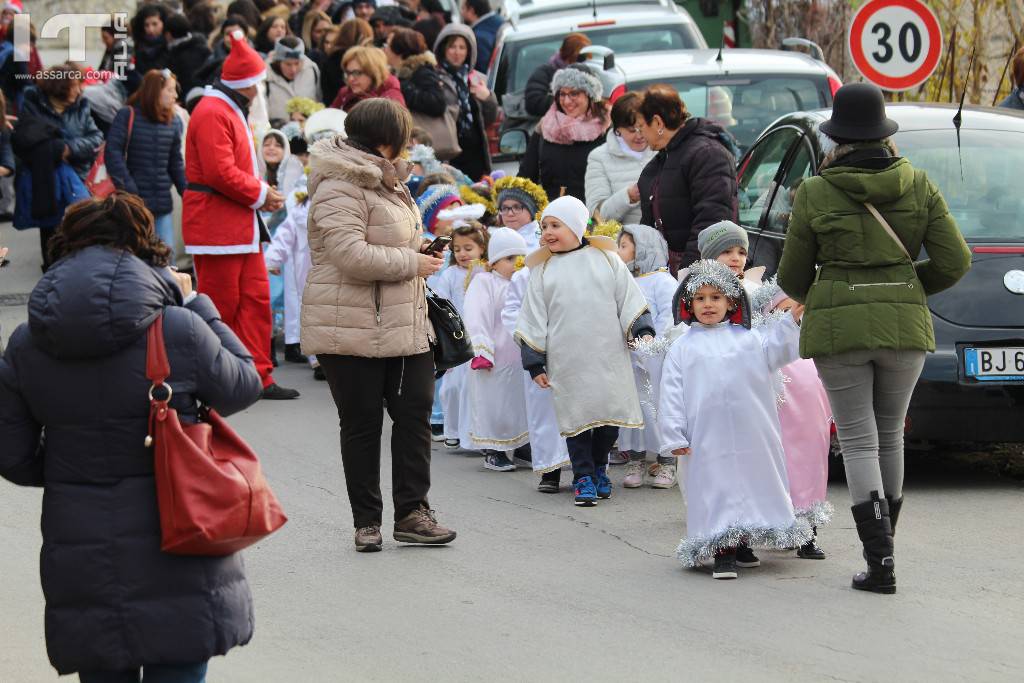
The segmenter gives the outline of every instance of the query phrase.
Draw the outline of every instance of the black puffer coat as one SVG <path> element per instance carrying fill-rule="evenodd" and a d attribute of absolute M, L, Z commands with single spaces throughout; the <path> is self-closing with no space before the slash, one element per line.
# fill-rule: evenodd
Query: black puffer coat
<path fill-rule="evenodd" d="M 65 144 L 69 147 L 70 155 L 68 161 L 80 178 L 85 178 L 94 162 L 99 148 L 103 142 L 103 136 L 91 114 L 91 105 L 86 98 L 82 97 L 58 114 L 45 95 L 34 86 L 26 90 L 19 119 L 38 118 L 52 123 L 60 128 Z"/>
<path fill-rule="evenodd" d="M 520 164 L 518 175 L 529 179 L 541 185 L 551 200 L 564 194 L 575 197 L 585 202 L 585 180 L 588 158 L 591 152 L 606 142 L 604 130 L 592 141 L 579 141 L 568 144 L 558 144 L 545 139 L 538 128 L 530 137 L 525 154 Z"/>
<path fill-rule="evenodd" d="M 725 130 L 701 118 L 691 118 L 675 134 L 672 139 L 644 168 L 638 182 L 641 199 L 641 223 L 658 228 L 666 238 L 670 251 L 684 253 L 682 265 L 686 266 L 698 259 L 697 236 L 701 230 L 721 220 L 737 220 L 737 201 L 736 160 L 726 146 Z M 659 200 L 657 213 L 652 201 L 656 187 Z M 660 216 L 662 223 L 657 223 L 656 214 Z"/>
<path fill-rule="evenodd" d="M 202 85 L 197 77 L 197 73 L 210 57 L 212 53 L 204 36 L 199 33 L 192 33 L 187 37 L 168 46 L 167 66 L 177 78 L 179 86 L 179 102 L 184 104 L 184 98 L 192 88 Z"/>
<path fill-rule="evenodd" d="M 396 75 L 400 82 L 403 96 L 410 112 L 432 117 L 438 117 L 444 115 L 447 105 L 447 101 L 440 75 L 437 70 L 437 62 L 435 56 L 428 51 L 405 59 L 397 70 Z"/>
<path fill-rule="evenodd" d="M 544 116 L 550 108 L 554 101 L 551 91 L 551 83 L 555 74 L 560 68 L 549 62 L 538 66 L 529 78 L 524 91 L 524 100 L 526 112 L 530 115 L 537 118 Z"/>
<path fill-rule="evenodd" d="M 29 322 L 15 330 L 0 366 L 0 473 L 15 484 L 43 487 L 41 578 L 46 603 L 45 628 L 49 660 L 61 675 L 84 670 L 119 670 L 157 663 L 200 662 L 249 641 L 253 632 L 252 601 L 240 554 L 223 557 L 185 557 L 161 553 L 152 452 L 143 445 L 147 430 L 146 328 L 163 311 L 164 335 L 171 368 L 172 406 L 186 419 L 195 419 L 197 398 L 228 415 L 256 402 L 262 387 L 251 357 L 203 294 L 182 308 L 179 291 L 165 269 L 154 269 L 127 252 L 95 245 L 56 262 L 42 278 L 29 299 Z"/>
<path fill-rule="evenodd" d="M 108 132 L 104 158 L 108 172 L 117 187 L 142 197 L 148 209 L 156 216 L 171 213 L 173 209 L 171 191 L 172 185 L 182 196 L 186 182 L 181 146 L 182 130 L 181 120 L 175 115 L 169 123 L 154 122 L 148 119 L 137 106 L 122 108 L 115 117 Z M 135 110 L 130 135 L 128 129 L 132 107 Z M 127 146 L 127 164 L 125 158 Z"/>

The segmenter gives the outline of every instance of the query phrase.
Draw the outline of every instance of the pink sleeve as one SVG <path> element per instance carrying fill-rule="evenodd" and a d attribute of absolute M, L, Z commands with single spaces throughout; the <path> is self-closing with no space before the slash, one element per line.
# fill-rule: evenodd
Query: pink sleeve
<path fill-rule="evenodd" d="M 472 279 L 465 297 L 463 319 L 473 347 L 474 356 L 485 358 L 493 365 L 495 356 L 494 343 L 490 328 L 489 322 L 492 318 L 491 310 L 494 305 L 492 298 L 491 273 L 481 273 Z"/>

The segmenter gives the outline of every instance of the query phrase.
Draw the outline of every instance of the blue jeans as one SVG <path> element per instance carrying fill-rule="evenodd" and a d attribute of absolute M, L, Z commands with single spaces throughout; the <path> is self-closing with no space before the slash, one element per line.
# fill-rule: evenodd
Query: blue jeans
<path fill-rule="evenodd" d="M 205 661 L 197 664 L 177 664 L 147 665 L 138 670 L 79 672 L 80 683 L 141 683 L 196 683 L 205 683 L 208 662 Z"/>
<path fill-rule="evenodd" d="M 173 213 L 167 213 L 161 215 L 155 216 L 155 230 L 157 237 L 167 245 L 171 251 L 171 263 L 173 264 L 174 260 L 175 238 L 173 226 Z"/>

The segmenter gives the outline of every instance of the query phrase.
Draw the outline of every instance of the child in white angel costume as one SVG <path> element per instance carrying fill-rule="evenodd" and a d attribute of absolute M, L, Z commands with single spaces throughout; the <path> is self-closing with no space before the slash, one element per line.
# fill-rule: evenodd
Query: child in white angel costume
<path fill-rule="evenodd" d="M 528 429 L 519 350 L 512 336 L 503 328 L 501 316 L 511 278 L 526 255 L 527 245 L 523 237 L 511 228 L 492 229 L 489 240 L 486 271 L 475 276 L 466 292 L 464 321 L 474 352 L 465 390 L 472 405 L 470 436 L 472 446 L 483 451 L 485 468 L 495 471 L 512 471 L 517 468 L 508 454 L 529 441 Z"/>
<path fill-rule="evenodd" d="M 738 567 L 752 567 L 761 564 L 750 548 L 783 549 L 801 545 L 812 538 L 809 524 L 796 518 L 790 498 L 772 375 L 799 357 L 799 323 L 804 307 L 796 305 L 789 315 L 756 331 L 750 328 L 749 302 L 737 276 L 719 261 L 703 260 L 691 266 L 678 291 L 679 315 L 691 327 L 671 345 L 663 364 L 659 413 L 663 452 L 679 456 L 686 507 L 687 528 L 676 554 L 686 567 L 714 558 L 714 579 L 736 579 Z"/>
<path fill-rule="evenodd" d="M 575 503 L 580 506 L 594 506 L 598 499 L 610 498 L 613 489 L 607 474 L 608 451 L 618 437 L 619 427 L 643 428 L 643 415 L 634 382 L 629 343 L 637 337 L 653 337 L 654 329 L 645 296 L 617 254 L 614 240 L 601 236 L 583 237 L 590 215 L 584 204 L 577 199 L 567 195 L 551 202 L 542 213 L 540 247 L 526 259 L 531 269 L 526 295 L 516 326 L 515 338 L 521 344 L 522 362 L 540 388 L 552 390 L 559 431 L 566 439 L 573 470 Z"/>

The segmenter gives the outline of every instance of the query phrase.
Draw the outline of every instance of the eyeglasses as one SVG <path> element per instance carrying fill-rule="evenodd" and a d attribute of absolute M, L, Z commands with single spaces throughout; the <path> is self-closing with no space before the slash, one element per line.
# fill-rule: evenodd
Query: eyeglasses
<path fill-rule="evenodd" d="M 359 78 L 364 76 L 367 74 L 361 70 L 357 70 L 347 71 L 347 69 L 344 73 L 346 79 L 355 78 Z"/>
<path fill-rule="evenodd" d="M 504 205 L 499 208 L 499 213 L 504 214 L 514 214 L 526 210 L 525 206 L 516 204 L 518 205 Z"/>
<path fill-rule="evenodd" d="M 581 90 L 562 90 L 558 92 L 558 97 L 562 99 L 576 99 L 581 98 L 586 96 L 585 92 Z"/>

